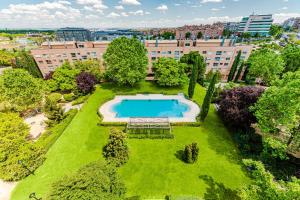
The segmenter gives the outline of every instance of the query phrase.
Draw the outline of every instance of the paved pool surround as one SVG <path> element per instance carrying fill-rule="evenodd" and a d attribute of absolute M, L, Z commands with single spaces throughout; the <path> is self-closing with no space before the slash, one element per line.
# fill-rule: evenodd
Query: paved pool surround
<path fill-rule="evenodd" d="M 136 95 L 129 95 L 115 96 L 114 100 L 109 101 L 102 105 L 99 109 L 99 111 L 103 117 L 103 122 L 128 122 L 130 118 L 120 118 L 116 117 L 117 114 L 112 110 L 113 106 L 117 104 L 122 102 L 124 100 L 176 100 L 189 106 L 189 110 L 188 111 L 183 113 L 183 117 L 169 117 L 169 121 L 172 122 L 196 122 L 196 117 L 200 114 L 200 110 L 199 106 L 195 103 L 185 98 L 183 94 L 173 95 L 151 94 L 138 94 Z"/>

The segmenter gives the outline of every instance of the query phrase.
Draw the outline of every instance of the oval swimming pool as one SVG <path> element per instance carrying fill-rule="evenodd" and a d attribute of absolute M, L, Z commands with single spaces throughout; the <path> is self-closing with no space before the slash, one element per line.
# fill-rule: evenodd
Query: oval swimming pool
<path fill-rule="evenodd" d="M 125 99 L 118 103 L 113 106 L 112 107 L 112 111 L 116 113 L 116 117 L 120 118 L 137 117 L 183 117 L 183 113 L 189 111 L 189 106 L 175 99 L 165 99 L 161 100 L 149 99 L 141 99 L 137 100 L 133 99 Z"/>

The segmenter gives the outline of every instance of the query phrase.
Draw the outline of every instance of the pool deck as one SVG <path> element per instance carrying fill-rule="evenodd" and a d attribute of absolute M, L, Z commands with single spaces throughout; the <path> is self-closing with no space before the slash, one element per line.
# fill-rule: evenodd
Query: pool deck
<path fill-rule="evenodd" d="M 116 117 L 116 113 L 112 110 L 112 107 L 116 104 L 121 103 L 122 100 L 149 100 L 147 99 L 154 100 L 176 100 L 189 106 L 189 111 L 185 112 L 182 117 L 170 117 L 169 120 L 171 122 L 196 122 L 196 117 L 200 114 L 200 110 L 199 106 L 195 103 L 185 98 L 183 94 L 173 95 L 151 94 L 138 94 L 136 95 L 129 95 L 115 96 L 114 100 L 109 101 L 102 105 L 99 109 L 99 111 L 103 117 L 103 122 L 129 122 L 129 118 L 120 118 Z"/>

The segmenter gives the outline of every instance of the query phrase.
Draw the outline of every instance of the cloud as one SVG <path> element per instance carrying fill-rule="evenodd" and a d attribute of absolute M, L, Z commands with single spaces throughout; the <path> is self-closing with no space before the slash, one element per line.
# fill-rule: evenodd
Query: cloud
<path fill-rule="evenodd" d="M 77 4 L 83 5 L 87 5 L 94 8 L 97 11 L 103 10 L 109 8 L 105 5 L 104 5 L 102 0 L 77 0 L 77 2 L 76 0 Z"/>
<path fill-rule="evenodd" d="M 223 0 L 202 0 L 201 3 L 219 3 L 223 2 Z"/>
<path fill-rule="evenodd" d="M 138 11 L 134 11 L 128 12 L 133 15 L 138 15 L 143 16 L 144 15 L 144 11 L 142 10 L 136 10 Z"/>
<path fill-rule="evenodd" d="M 277 13 L 273 15 L 274 21 L 276 23 L 281 23 L 286 20 L 290 18 L 296 17 L 300 17 L 300 13 Z"/>
<path fill-rule="evenodd" d="M 128 17 L 129 15 L 125 12 L 121 12 L 121 15 L 124 17 Z"/>
<path fill-rule="evenodd" d="M 112 12 L 106 16 L 109 18 L 116 18 L 122 16 L 120 14 L 113 12 Z"/>
<path fill-rule="evenodd" d="M 114 8 L 118 10 L 123 10 L 125 8 L 121 5 L 116 6 Z"/>
<path fill-rule="evenodd" d="M 141 3 L 137 0 L 121 0 L 120 3 L 126 5 L 141 5 Z"/>
<path fill-rule="evenodd" d="M 211 11 L 216 12 L 221 10 L 217 8 L 211 8 Z"/>
<path fill-rule="evenodd" d="M 156 8 L 156 9 L 164 12 L 164 11 L 168 10 L 168 6 L 164 4 L 161 5 Z"/>
<path fill-rule="evenodd" d="M 289 8 L 285 6 L 280 9 L 282 10 L 287 10 Z"/>

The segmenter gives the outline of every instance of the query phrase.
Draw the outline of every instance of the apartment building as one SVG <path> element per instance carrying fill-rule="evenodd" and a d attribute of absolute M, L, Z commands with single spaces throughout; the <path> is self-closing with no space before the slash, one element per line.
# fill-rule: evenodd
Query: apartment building
<path fill-rule="evenodd" d="M 143 42 L 148 51 L 149 66 L 148 71 L 149 77 L 153 76 L 152 70 L 152 63 L 161 57 L 170 57 L 179 60 L 181 56 L 192 51 L 197 51 L 205 57 L 207 66 L 207 72 L 211 70 L 218 70 L 221 72 L 223 80 L 226 80 L 235 57 L 240 49 L 242 52 L 242 59 L 247 59 L 252 51 L 252 45 L 235 45 L 234 40 L 148 40 Z M 32 50 L 31 52 L 41 71 L 44 76 L 58 67 L 65 61 L 73 62 L 78 60 L 95 59 L 101 59 L 109 43 L 108 41 L 97 42 L 44 42 L 39 49 Z"/>
<path fill-rule="evenodd" d="M 56 32 L 56 36 L 58 41 L 90 41 L 92 40 L 91 33 L 89 30 L 82 28 L 72 28 L 68 27 L 66 28 L 62 28 L 57 30 Z"/>
<path fill-rule="evenodd" d="M 241 33 L 249 33 L 253 36 L 257 34 L 258 34 L 261 36 L 269 36 L 269 31 L 271 26 L 273 22 L 273 19 L 271 14 L 267 14 L 269 15 L 251 15 L 248 17 L 243 17 L 242 20 L 239 25 L 238 32 Z"/>

